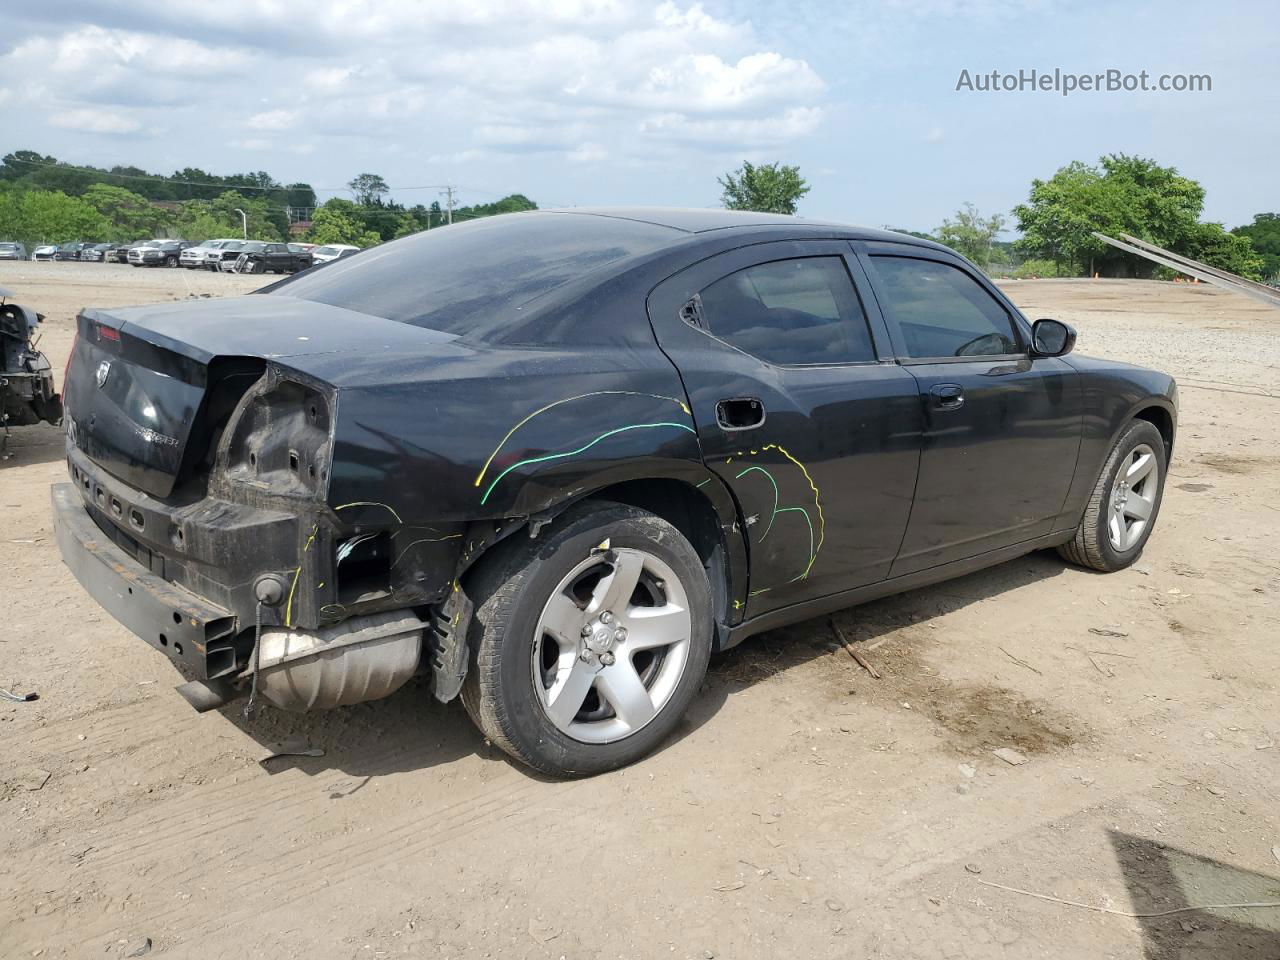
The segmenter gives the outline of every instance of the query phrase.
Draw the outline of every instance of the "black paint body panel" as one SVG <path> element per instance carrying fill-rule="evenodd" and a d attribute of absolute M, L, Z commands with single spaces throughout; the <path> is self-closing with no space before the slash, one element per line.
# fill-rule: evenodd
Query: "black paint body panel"
<path fill-rule="evenodd" d="M 85 503 L 134 539 L 151 570 L 230 611 L 243 629 L 252 623 L 252 582 L 270 572 L 288 584 L 289 601 L 264 619 L 310 629 L 358 613 L 438 603 L 488 546 L 614 484 L 656 480 L 678 485 L 712 520 L 723 578 L 722 643 L 888 583 L 914 584 L 925 570 L 965 569 L 1073 529 L 1115 432 L 1143 406 L 1177 411 L 1172 381 L 1163 374 L 1076 357 L 925 366 L 903 362 L 863 261 L 868 244 L 890 244 L 970 265 L 938 245 L 877 231 L 720 211 L 613 211 L 517 214 L 482 227 L 500 241 L 503 221 L 518 222 L 526 248 L 495 253 L 520 259 L 540 223 L 552 224 L 562 246 L 565 223 L 582 223 L 612 242 L 612 253 L 574 267 L 533 263 L 529 289 L 486 290 L 485 319 L 473 328 L 444 332 L 427 326 L 428 308 L 410 323 L 299 296 L 329 278 L 427 242 L 415 236 L 273 285 L 249 297 L 83 312 L 68 375 L 69 460 Z M 785 369 L 747 355 L 679 319 L 679 306 L 707 283 L 743 265 L 814 251 L 843 258 L 866 313 L 877 358 L 875 362 Z M 969 413 L 949 422 L 928 409 L 929 385 L 943 376 L 972 384 Z M 716 423 L 716 403 L 726 397 L 757 397 L 768 412 L 760 428 L 728 433 Z M 342 544 L 378 537 L 359 584 L 344 572 Z M 92 504 L 99 486 L 119 497 L 121 516 Z M 100 388 L 95 381 L 102 362 L 113 364 Z M 144 526 L 128 529 L 133 507 Z M 1007 305 L 1025 334 L 1027 321 Z"/>

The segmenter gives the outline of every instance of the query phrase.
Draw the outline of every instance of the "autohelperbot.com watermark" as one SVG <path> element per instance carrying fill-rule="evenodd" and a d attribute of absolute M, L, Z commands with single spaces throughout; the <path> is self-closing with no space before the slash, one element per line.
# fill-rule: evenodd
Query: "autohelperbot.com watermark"
<path fill-rule="evenodd" d="M 978 72 L 962 69 L 956 83 L 955 91 L 986 93 L 1022 92 L 1055 93 L 1065 97 L 1078 92 L 1102 93 L 1133 92 L 1156 92 L 1199 93 L 1212 92 L 1212 76 L 1208 74 L 1186 73 L 1155 73 L 1145 70 L 1130 72 L 1114 68 L 1092 73 L 1075 73 L 1056 68 L 1051 71 L 1031 68 L 1008 73 L 996 70 Z"/>

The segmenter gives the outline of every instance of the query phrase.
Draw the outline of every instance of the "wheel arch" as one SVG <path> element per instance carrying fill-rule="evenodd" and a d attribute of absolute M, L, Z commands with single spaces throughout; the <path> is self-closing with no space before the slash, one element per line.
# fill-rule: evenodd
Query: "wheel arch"
<path fill-rule="evenodd" d="M 717 624 L 733 625 L 741 619 L 747 584 L 747 556 L 736 504 L 722 483 L 715 477 L 710 476 L 700 485 L 678 479 L 658 477 L 628 480 L 600 488 L 584 499 L 620 502 L 642 509 L 669 522 L 687 538 L 702 560 L 710 581 Z"/>
<path fill-rule="evenodd" d="M 1149 401 L 1146 406 L 1141 406 L 1132 412 L 1124 426 L 1135 420 L 1145 420 L 1155 426 L 1163 438 L 1167 463 L 1171 462 L 1176 429 L 1176 422 L 1172 411 L 1159 403 Z"/>
<path fill-rule="evenodd" d="M 669 522 L 687 538 L 703 562 L 711 586 L 715 613 L 718 650 L 727 639 L 730 628 L 742 620 L 748 584 L 748 555 L 737 503 L 723 482 L 698 464 L 695 471 L 681 470 L 678 476 L 654 474 L 598 482 L 535 514 L 506 521 L 499 526 L 486 521 L 466 537 L 476 547 L 463 556 L 459 574 L 464 584 L 479 569 L 500 560 L 504 543 L 518 535 L 537 537 L 542 527 L 576 505 L 590 501 L 622 503 L 642 509 Z"/>

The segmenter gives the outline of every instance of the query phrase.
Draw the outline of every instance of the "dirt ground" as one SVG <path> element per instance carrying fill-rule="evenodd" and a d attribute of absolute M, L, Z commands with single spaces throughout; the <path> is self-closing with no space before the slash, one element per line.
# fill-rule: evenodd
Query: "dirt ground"
<path fill-rule="evenodd" d="M 58 430 L 16 429 L 0 477 L 0 687 L 40 693 L 38 702 L 0 704 L 0 957 L 117 957 L 142 949 L 173 957 L 818 958 L 1280 958 L 1280 909 L 1202 909 L 1138 919 L 1032 897 L 1024 891 L 1133 914 L 1209 904 L 1280 901 L 1280 558 L 1280 312 L 1210 287 L 1129 281 L 1029 281 L 1005 287 L 1031 317 L 1054 316 L 1078 326 L 1078 350 L 1165 368 L 1181 381 L 1181 429 L 1159 525 L 1142 561 L 1119 575 L 1093 575 L 1041 553 L 962 579 L 843 612 L 835 618 L 884 675 L 877 682 L 833 645 L 824 619 L 766 634 L 719 658 L 679 735 L 649 761 L 581 783 L 544 782 L 487 749 L 458 704 L 440 707 L 416 684 L 383 701 L 298 719 L 267 711 L 246 725 L 238 707 L 198 716 L 173 692 L 177 671 L 90 602 L 60 563 L 51 532 L 47 485 L 64 477 Z M 0 283 L 49 316 L 43 342 L 60 372 L 77 308 L 246 291 L 259 279 L 75 264 L 0 264 Z M 262 759 L 291 736 L 325 751 L 324 757 Z M 1012 766 L 991 752 L 1007 746 L 1027 758 Z"/>

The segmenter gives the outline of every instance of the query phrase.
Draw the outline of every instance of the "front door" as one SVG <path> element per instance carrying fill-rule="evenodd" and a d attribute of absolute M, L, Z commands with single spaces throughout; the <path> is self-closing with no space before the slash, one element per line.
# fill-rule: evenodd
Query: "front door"
<path fill-rule="evenodd" d="M 873 244 L 863 248 L 876 297 L 884 313 L 901 363 L 916 379 L 926 425 L 913 511 L 892 575 L 897 576 L 976 555 L 1049 533 L 1061 511 L 1074 474 L 1081 436 L 1082 401 L 1077 373 L 1061 359 L 1032 357 L 1028 350 L 1029 333 L 1012 308 L 962 261 L 947 254 L 889 244 Z"/>
<path fill-rule="evenodd" d="M 913 376 L 891 359 L 890 344 L 878 315 L 864 310 L 865 280 L 847 242 L 793 241 L 755 245 L 722 254 L 690 267 L 656 287 L 647 304 L 661 346 L 681 371 L 706 464 L 737 498 L 751 559 L 747 616 L 884 579 L 906 528 L 915 479 L 923 419 Z"/>

